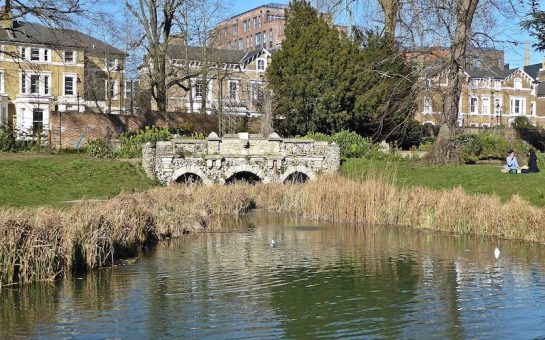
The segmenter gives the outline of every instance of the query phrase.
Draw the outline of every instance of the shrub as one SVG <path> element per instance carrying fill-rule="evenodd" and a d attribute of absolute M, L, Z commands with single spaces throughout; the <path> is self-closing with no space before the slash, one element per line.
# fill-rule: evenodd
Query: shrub
<path fill-rule="evenodd" d="M 141 157 L 142 153 L 142 145 L 148 142 L 166 141 L 172 139 L 172 135 L 167 128 L 162 128 L 154 126 L 151 127 L 147 126 L 143 129 L 139 130 L 134 134 L 126 133 L 121 134 L 119 138 L 121 143 L 120 149 L 117 151 L 117 155 L 122 158 L 134 158 Z"/>
<path fill-rule="evenodd" d="M 370 139 L 361 136 L 354 132 L 344 130 L 344 131 L 339 132 L 332 135 L 327 135 L 319 133 L 310 134 L 302 138 L 320 141 L 335 142 L 340 148 L 341 157 L 346 158 L 365 158 L 382 159 L 386 157 L 384 153 L 380 151 L 378 145 L 372 143 Z"/>
<path fill-rule="evenodd" d="M 532 128 L 534 127 L 530 122 L 527 117 L 521 116 L 514 118 L 514 120 L 512 126 L 515 129 L 521 129 Z"/>
<path fill-rule="evenodd" d="M 466 163 L 474 163 L 479 160 L 486 159 L 504 159 L 511 148 L 518 154 L 519 162 L 526 157 L 530 147 L 527 143 L 520 139 L 516 139 L 512 141 L 508 140 L 502 135 L 492 134 L 486 132 L 479 134 L 463 134 L 458 137 L 459 152 L 462 160 Z"/>
<path fill-rule="evenodd" d="M 112 158 L 115 156 L 113 150 L 112 152 L 112 147 L 109 143 L 102 139 L 95 139 L 97 140 L 92 140 L 88 142 L 85 148 L 86 154 L 96 157 L 105 158 Z"/>
<path fill-rule="evenodd" d="M 8 129 L 8 130 L 4 131 L 0 131 L 0 151 L 7 152 L 16 152 L 32 150 L 35 146 L 35 142 L 32 140 L 20 140 L 16 139 L 12 131 Z"/>

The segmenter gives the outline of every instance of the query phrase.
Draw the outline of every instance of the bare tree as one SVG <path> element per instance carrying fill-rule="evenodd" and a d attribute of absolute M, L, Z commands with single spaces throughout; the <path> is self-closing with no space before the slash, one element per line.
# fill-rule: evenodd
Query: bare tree
<path fill-rule="evenodd" d="M 130 0 L 126 4 L 128 10 L 138 22 L 143 32 L 143 34 L 140 40 L 144 43 L 146 55 L 144 65 L 148 79 L 152 98 L 156 101 L 158 112 L 166 112 L 167 108 L 167 93 L 169 86 L 167 82 L 168 71 L 167 68 L 167 55 L 171 40 L 171 36 L 175 27 L 175 17 L 179 8 L 184 4 L 185 0 L 136 0 L 136 5 Z"/>

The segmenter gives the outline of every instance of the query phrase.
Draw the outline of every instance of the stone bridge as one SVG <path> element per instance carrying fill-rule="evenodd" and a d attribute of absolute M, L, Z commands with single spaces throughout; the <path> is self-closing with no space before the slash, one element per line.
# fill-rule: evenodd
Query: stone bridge
<path fill-rule="evenodd" d="M 284 182 L 313 180 L 318 173 L 332 173 L 337 171 L 340 165 L 340 153 L 339 148 L 335 143 L 319 142 L 311 140 L 291 139 L 284 139 L 273 133 L 266 137 L 245 133 L 241 133 L 234 135 L 226 135 L 220 139 L 216 133 L 211 133 L 206 140 L 175 139 L 167 142 L 148 143 L 143 146 L 143 158 L 142 162 L 144 169 L 149 176 L 158 180 L 163 184 L 174 182 L 188 182 L 199 181 L 205 184 L 220 183 L 229 183 L 241 180 L 266 183 L 275 182 Z"/>

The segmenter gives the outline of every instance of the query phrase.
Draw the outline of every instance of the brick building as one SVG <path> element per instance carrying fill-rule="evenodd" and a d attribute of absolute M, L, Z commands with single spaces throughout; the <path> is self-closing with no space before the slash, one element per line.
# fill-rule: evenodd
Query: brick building
<path fill-rule="evenodd" d="M 252 50 L 262 48 L 274 49 L 281 46 L 282 41 L 284 38 L 284 29 L 285 23 L 284 14 L 288 6 L 282 4 L 270 3 L 236 15 L 218 24 L 214 30 L 213 41 L 213 46 L 224 49 L 247 50 Z"/>

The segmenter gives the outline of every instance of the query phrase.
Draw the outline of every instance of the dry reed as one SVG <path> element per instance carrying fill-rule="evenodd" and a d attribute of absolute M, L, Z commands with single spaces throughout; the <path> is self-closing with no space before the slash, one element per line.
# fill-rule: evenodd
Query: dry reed
<path fill-rule="evenodd" d="M 144 193 L 124 194 L 103 202 L 82 202 L 63 210 L 44 208 L 33 211 L 22 209 L 0 209 L 0 286 L 39 281 L 52 281 L 74 269 L 87 269 L 111 265 L 122 259 L 136 256 L 141 246 L 147 247 L 164 238 L 177 237 L 190 231 L 210 229 L 214 216 L 225 214 L 240 214 L 255 208 L 272 211 L 297 213 L 309 218 L 326 221 L 409 226 L 458 233 L 468 233 L 539 242 L 545 242 L 542 225 L 545 220 L 545 210 L 532 206 L 517 196 L 503 204 L 497 196 L 468 194 L 461 188 L 438 191 L 418 187 L 414 188 L 397 187 L 380 178 L 355 181 L 339 176 L 331 176 L 301 185 L 270 184 L 251 186 L 242 185 L 199 187 L 174 186 L 153 189 Z"/>

